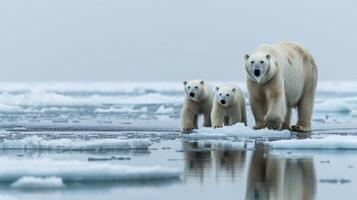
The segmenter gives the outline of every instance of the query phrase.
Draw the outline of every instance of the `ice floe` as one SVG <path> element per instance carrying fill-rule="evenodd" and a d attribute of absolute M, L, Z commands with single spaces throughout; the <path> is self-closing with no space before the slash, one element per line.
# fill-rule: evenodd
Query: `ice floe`
<path fill-rule="evenodd" d="M 349 104 L 340 99 L 331 99 L 320 103 L 317 103 L 314 107 L 314 111 L 317 112 L 351 112 L 352 106 Z"/>
<path fill-rule="evenodd" d="M 303 139 L 281 140 L 277 141 L 268 142 L 268 144 L 271 148 L 276 149 L 299 149 L 324 150 L 357 150 L 357 136 L 347 136 L 335 135 L 331 135 L 322 138 L 304 139 Z"/>
<path fill-rule="evenodd" d="M 118 150 L 141 149 L 149 149 L 147 148 L 153 144 L 149 139 L 94 139 L 90 140 L 74 139 L 68 139 L 64 138 L 60 139 L 45 139 L 41 137 L 37 136 L 24 137 L 26 138 L 16 140 L 12 139 L 5 139 L 0 142 L 0 149 L 14 149 L 37 150 Z"/>
<path fill-rule="evenodd" d="M 63 182 L 62 178 L 58 177 L 53 177 L 55 176 L 49 177 L 40 177 L 26 176 L 20 178 L 13 183 L 11 185 L 12 188 L 23 189 L 55 189 L 64 188 L 65 186 Z"/>
<path fill-rule="evenodd" d="M 134 106 L 128 106 L 130 107 L 125 107 L 117 108 L 113 107 L 107 108 L 97 108 L 95 111 L 95 113 L 144 113 L 148 112 L 148 108 L 147 107 L 143 107 L 139 109 L 135 109 Z"/>
<path fill-rule="evenodd" d="M 159 166 L 131 166 L 116 164 L 68 160 L 64 161 L 60 160 L 40 159 L 33 160 L 23 159 L 18 159 L 0 158 L 0 182 L 13 182 L 19 180 L 23 177 L 57 177 L 62 179 L 64 183 L 69 182 L 111 181 L 140 181 L 145 180 L 176 179 L 180 178 L 181 171 L 175 168 L 170 168 Z"/>
<path fill-rule="evenodd" d="M 158 114 L 169 114 L 174 112 L 174 109 L 172 107 L 168 107 L 166 108 L 165 106 L 161 105 L 156 111 L 155 113 Z"/>
<path fill-rule="evenodd" d="M 290 137 L 291 133 L 287 130 L 278 131 L 274 130 L 263 129 L 259 130 L 254 130 L 250 127 L 247 127 L 240 123 L 232 126 L 226 126 L 222 128 L 212 129 L 214 128 L 202 128 L 194 132 L 195 133 L 187 134 L 183 135 L 184 138 L 201 139 L 221 138 L 234 137 L 255 138 L 283 138 Z"/>
<path fill-rule="evenodd" d="M 357 117 L 357 110 L 352 110 L 350 114 L 352 115 L 350 116 Z"/>

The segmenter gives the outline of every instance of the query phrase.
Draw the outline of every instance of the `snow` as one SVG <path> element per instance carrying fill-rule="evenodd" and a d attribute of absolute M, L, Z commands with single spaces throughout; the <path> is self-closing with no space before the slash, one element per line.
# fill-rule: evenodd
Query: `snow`
<path fill-rule="evenodd" d="M 174 109 L 171 107 L 165 108 L 165 106 L 161 105 L 156 111 L 155 113 L 158 114 L 169 114 L 174 112 Z"/>
<path fill-rule="evenodd" d="M 351 106 L 351 105 L 344 102 L 343 100 L 339 99 L 330 99 L 321 103 L 317 103 L 314 107 L 315 112 L 351 112 L 352 107 Z"/>
<path fill-rule="evenodd" d="M 125 107 L 117 108 L 113 107 L 107 108 L 97 108 L 95 111 L 95 113 L 144 113 L 148 112 L 148 108 L 147 107 L 143 107 L 139 109 L 134 109 L 134 106 L 129 106 L 131 107 Z"/>
<path fill-rule="evenodd" d="M 72 139 L 65 139 L 67 138 L 49 140 L 38 136 L 31 136 L 21 139 L 15 140 L 9 139 L 5 139 L 2 141 L 0 141 L 0 149 L 23 149 L 30 150 L 28 149 L 39 150 L 116 150 L 139 149 L 147 149 L 153 143 L 147 139 L 94 139 L 90 140 Z"/>
<path fill-rule="evenodd" d="M 274 149 L 302 149 L 321 150 L 325 149 L 327 150 L 331 149 L 332 150 L 357 150 L 357 136 L 346 136 L 336 135 L 332 135 L 322 138 L 304 139 L 298 140 L 300 139 L 288 140 L 283 140 L 268 142 L 269 146 Z"/>
<path fill-rule="evenodd" d="M 131 166 L 116 164 L 68 160 L 64 161 L 60 160 L 40 159 L 33 160 L 27 159 L 20 159 L 0 158 L 0 182 L 13 182 L 17 180 L 21 180 L 22 177 L 56 177 L 60 178 L 65 182 L 84 182 L 107 181 L 135 181 L 169 179 L 178 179 L 181 175 L 181 170 L 159 166 Z"/>
<path fill-rule="evenodd" d="M 13 183 L 11 185 L 12 188 L 23 189 L 57 189 L 65 187 L 65 186 L 62 179 L 58 177 L 40 177 L 26 176 L 20 178 Z"/>
<path fill-rule="evenodd" d="M 264 129 L 258 130 L 254 130 L 250 127 L 243 126 L 245 125 L 240 123 L 232 126 L 226 126 L 222 128 L 212 129 L 214 128 L 204 128 L 198 129 L 195 133 L 187 134 L 183 135 L 183 137 L 193 139 L 206 139 L 221 138 L 234 137 L 255 138 L 283 138 L 290 137 L 291 133 L 287 130 L 280 131 Z"/>

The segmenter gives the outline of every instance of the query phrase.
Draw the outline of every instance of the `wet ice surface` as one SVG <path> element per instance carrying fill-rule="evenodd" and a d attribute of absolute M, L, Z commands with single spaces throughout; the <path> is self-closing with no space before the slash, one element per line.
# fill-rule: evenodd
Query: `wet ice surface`
<path fill-rule="evenodd" d="M 357 150 L 352 150 L 357 140 L 357 82 L 324 82 L 319 85 L 314 117 L 314 134 L 298 134 L 285 131 L 255 131 L 239 125 L 220 129 L 201 129 L 190 135 L 182 135 L 179 131 L 179 117 L 183 95 L 180 83 L 67 83 L 43 84 L 4 83 L 0 84 L 0 199 L 137 199 L 231 199 L 293 199 L 333 199 L 337 193 L 341 199 L 356 199 L 354 189 L 357 185 Z M 250 128 L 253 120 L 248 108 Z M 286 148 L 273 148 L 276 143 Z M 244 84 L 239 85 L 245 90 Z"/>

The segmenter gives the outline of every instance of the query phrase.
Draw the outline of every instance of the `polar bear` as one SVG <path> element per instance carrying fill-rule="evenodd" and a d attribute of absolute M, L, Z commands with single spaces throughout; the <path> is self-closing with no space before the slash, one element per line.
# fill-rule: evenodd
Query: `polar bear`
<path fill-rule="evenodd" d="M 239 122 L 241 122 L 247 125 L 246 110 L 245 99 L 243 93 L 239 87 L 234 85 L 227 85 L 220 87 L 216 87 L 215 97 L 212 109 L 211 117 L 212 121 L 212 128 L 218 128 L 222 127 L 222 124 L 229 126 L 233 125 Z"/>
<path fill-rule="evenodd" d="M 254 129 L 260 129 L 266 127 L 270 129 L 288 129 L 301 132 L 311 131 L 311 121 L 312 117 L 314 100 L 316 91 L 318 76 L 317 66 L 310 52 L 298 43 L 290 42 L 284 42 L 274 45 L 261 45 L 254 53 L 245 55 L 245 66 L 247 74 L 247 83 L 249 94 L 250 103 L 255 120 L 255 124 Z M 292 108 L 297 108 L 298 114 L 298 120 L 295 126 L 290 127 L 291 112 Z"/>
<path fill-rule="evenodd" d="M 212 106 L 214 95 L 213 89 L 206 83 L 202 80 L 193 80 L 191 81 L 184 81 L 183 83 L 186 95 L 182 110 L 181 119 L 182 124 L 181 128 L 182 132 L 189 132 L 193 130 L 198 128 L 198 118 L 199 114 L 203 114 L 204 120 L 203 127 L 211 127 L 211 120 L 210 116 L 211 114 Z"/>

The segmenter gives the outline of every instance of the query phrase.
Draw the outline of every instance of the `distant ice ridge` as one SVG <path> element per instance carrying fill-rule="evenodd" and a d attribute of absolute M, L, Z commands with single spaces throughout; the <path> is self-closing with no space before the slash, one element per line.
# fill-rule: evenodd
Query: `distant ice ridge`
<path fill-rule="evenodd" d="M 20 178 L 13 183 L 11 185 L 12 188 L 23 189 L 57 189 L 65 187 L 62 178 L 58 177 L 40 177 L 26 176 Z"/>
<path fill-rule="evenodd" d="M 76 140 L 68 139 L 54 139 L 50 140 L 37 136 L 31 136 L 22 139 L 16 140 L 5 139 L 2 141 L 0 141 L 0 149 L 9 149 L 42 150 L 118 150 L 141 149 L 149 149 L 147 148 L 153 144 L 149 139 L 98 139 L 88 140 L 74 139 Z"/>
<path fill-rule="evenodd" d="M 161 105 L 155 113 L 158 114 L 167 114 L 174 113 L 174 109 L 171 107 L 166 108 L 165 106 Z"/>
<path fill-rule="evenodd" d="M 333 135 L 322 138 L 306 139 L 304 139 L 283 140 L 268 142 L 269 146 L 274 149 L 300 149 L 321 150 L 357 150 L 357 136 L 346 136 L 336 135 Z"/>
<path fill-rule="evenodd" d="M 219 138 L 235 137 L 254 138 L 285 138 L 290 137 L 291 133 L 287 130 L 280 131 L 264 129 L 258 130 L 254 130 L 250 127 L 243 126 L 245 125 L 240 123 L 232 126 L 226 126 L 222 128 L 212 129 L 214 128 L 202 128 L 198 130 L 194 133 L 183 135 L 183 137 L 188 138 L 206 139 Z"/>
<path fill-rule="evenodd" d="M 116 164 L 91 162 L 68 160 L 64 161 L 45 159 L 28 160 L 18 159 L 0 158 L 0 182 L 13 182 L 19 180 L 24 177 L 57 177 L 62 179 L 64 183 L 69 182 L 79 182 L 112 181 L 138 181 L 149 180 L 172 179 L 180 179 L 181 171 L 177 169 L 158 166 L 131 166 Z"/>
<path fill-rule="evenodd" d="M 113 107 L 107 108 L 97 108 L 95 111 L 95 113 L 144 113 L 148 112 L 148 108 L 147 107 L 143 107 L 139 109 L 134 109 L 134 106 L 128 106 L 130 107 L 125 107 L 117 108 Z"/>
<path fill-rule="evenodd" d="M 352 108 L 353 107 L 349 104 L 343 101 L 343 99 L 329 99 L 331 100 L 327 100 L 321 103 L 317 103 L 314 108 L 315 112 L 351 112 Z"/>

